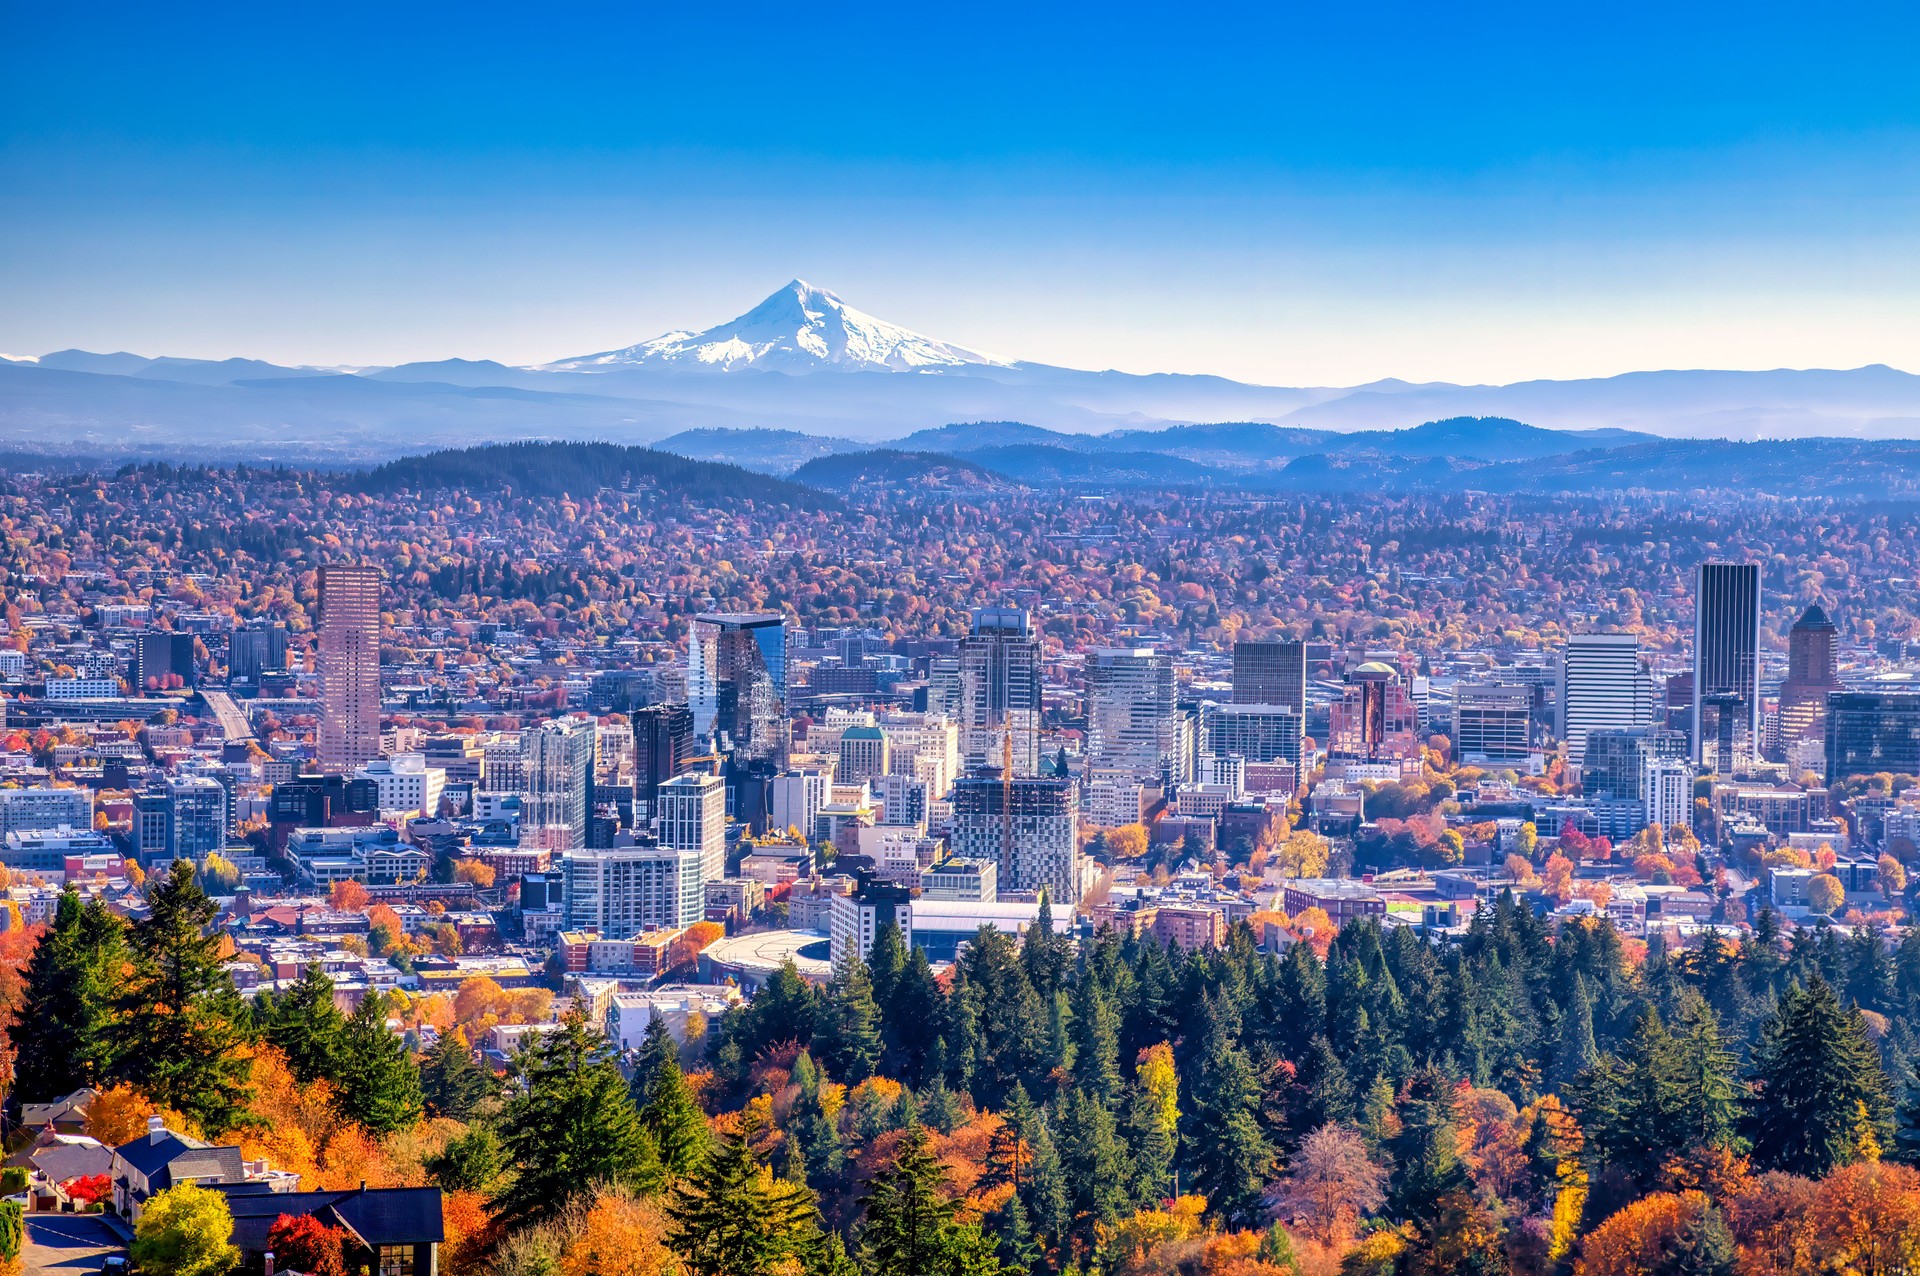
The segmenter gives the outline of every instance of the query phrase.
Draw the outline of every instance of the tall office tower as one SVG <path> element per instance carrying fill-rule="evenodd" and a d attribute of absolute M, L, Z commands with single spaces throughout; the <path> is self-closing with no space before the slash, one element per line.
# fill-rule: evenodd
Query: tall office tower
<path fill-rule="evenodd" d="M 1760 738 L 1760 706 L 1758 649 L 1761 602 L 1761 581 L 1759 564 L 1706 562 L 1697 566 L 1695 587 L 1696 619 L 1694 639 L 1693 734 L 1694 763 L 1729 776 L 1754 757 Z"/>
<path fill-rule="evenodd" d="M 776 613 L 716 613 L 696 615 L 688 645 L 687 684 L 694 734 L 702 740 L 716 738 L 720 750 L 742 760 L 784 764 L 789 746 L 787 655 L 788 632 L 783 615 Z"/>
<path fill-rule="evenodd" d="M 993 776 L 972 776 L 955 783 L 954 814 L 950 845 L 956 857 L 990 860 L 997 864 L 1000 891 L 1030 891 L 1044 888 L 1055 907 L 1074 907 L 1080 899 L 1081 859 L 1078 837 L 1079 810 L 1078 793 L 1072 781 L 1054 778 L 1015 778 L 1005 781 Z"/>
<path fill-rule="evenodd" d="M 318 734 L 319 763 L 325 772 L 345 774 L 380 755 L 380 705 L 379 652 L 381 577 L 377 567 L 326 565 L 320 571 L 319 675 L 323 702 Z"/>
<path fill-rule="evenodd" d="M 1260 763 L 1277 762 L 1300 763 L 1303 737 L 1300 715 L 1291 707 L 1273 704 L 1225 704 L 1206 700 L 1200 707 L 1200 752 L 1203 759 L 1236 756 L 1247 762 Z"/>
<path fill-rule="evenodd" d="M 647 813 L 652 814 L 659 785 L 681 773 L 696 754 L 692 711 L 687 704 L 669 703 L 650 706 L 636 711 L 632 716 L 635 745 L 635 803 L 643 804 Z"/>
<path fill-rule="evenodd" d="M 1085 668 L 1088 731 L 1087 758 L 1089 767 L 1122 768 L 1143 779 L 1169 778 L 1178 783 L 1190 777 L 1182 762 L 1173 663 L 1153 648 L 1097 649 L 1089 655 Z"/>
<path fill-rule="evenodd" d="M 595 760 L 596 724 L 591 717 L 576 715 L 547 721 L 522 732 L 520 741 L 524 775 L 521 839 L 523 845 L 538 845 L 550 850 L 563 851 L 587 847 Z"/>
<path fill-rule="evenodd" d="M 1653 717 L 1653 686 L 1636 635 L 1615 633 L 1576 633 L 1569 638 L 1565 654 L 1563 696 L 1564 737 L 1569 765 L 1576 768 L 1583 764 L 1587 734 L 1595 729 L 1629 729 L 1647 725 Z"/>
<path fill-rule="evenodd" d="M 1238 641 L 1233 646 L 1232 701 L 1237 704 L 1267 704 L 1288 706 L 1303 718 L 1305 710 L 1305 647 L 1303 643 L 1290 641 Z"/>
<path fill-rule="evenodd" d="M 202 776 L 175 776 L 135 794 L 133 834 L 137 855 L 144 863 L 181 858 L 197 860 L 225 846 L 228 823 L 228 794 L 216 780 Z"/>
<path fill-rule="evenodd" d="M 1342 697 L 1330 706 L 1328 751 L 1331 757 L 1361 761 L 1406 760 L 1421 756 L 1417 732 L 1418 712 L 1394 668 L 1382 662 L 1368 661 L 1350 671 Z"/>
<path fill-rule="evenodd" d="M 1500 763 L 1525 761 L 1532 749 L 1533 687 L 1460 683 L 1454 689 L 1453 744 L 1456 758 L 1468 763 Z"/>
<path fill-rule="evenodd" d="M 961 658 L 957 654 L 930 656 L 928 663 L 927 712 L 946 716 L 957 724 L 962 721 L 964 702 Z"/>
<path fill-rule="evenodd" d="M 658 798 L 660 812 L 657 828 L 660 851 L 675 856 L 679 890 L 677 901 L 679 921 L 660 923 L 670 925 L 689 925 L 703 917 L 706 882 L 717 882 L 726 876 L 726 785 L 719 776 L 709 773 L 687 773 L 669 780 L 660 787 Z"/>
<path fill-rule="evenodd" d="M 196 670 L 193 635 L 189 633 L 151 630 L 139 634 L 136 650 L 135 686 L 144 692 L 195 686 Z"/>
<path fill-rule="evenodd" d="M 258 622 L 231 631 L 228 641 L 228 681 L 230 686 L 257 689 L 264 673 L 284 671 L 287 661 L 287 629 L 283 623 Z"/>
<path fill-rule="evenodd" d="M 1828 695 L 1825 713 L 1826 779 L 1830 784 L 1854 776 L 1884 772 L 1913 775 L 1920 774 L 1920 695 L 1908 693 L 1859 693 L 1839 692 Z"/>
<path fill-rule="evenodd" d="M 774 778 L 770 787 L 770 827 L 777 832 L 795 830 L 810 843 L 814 839 L 816 818 L 820 810 L 828 804 L 832 783 L 831 779 L 824 771 L 809 769 L 785 771 Z"/>
<path fill-rule="evenodd" d="M 91 831 L 94 826 L 93 791 L 87 788 L 34 787 L 0 790 L 0 834 L 49 832 L 63 827 L 75 831 Z"/>
<path fill-rule="evenodd" d="M 960 655 L 960 718 L 966 766 L 998 769 L 1010 744 L 1012 773 L 1017 776 L 1031 776 L 1039 772 L 1039 740 L 1042 703 L 1041 642 L 1028 613 L 1020 608 L 975 608 L 970 635 L 962 643 Z"/>
<path fill-rule="evenodd" d="M 700 919 L 697 911 L 688 916 L 678 854 L 654 846 L 569 851 L 559 858 L 564 915 L 567 929 L 597 932 L 602 939 L 623 940 L 656 929 L 684 926 Z M 703 893 L 704 885 L 695 885 L 695 893 Z"/>
<path fill-rule="evenodd" d="M 1694 772 L 1692 766 L 1683 758 L 1653 756 L 1646 759 L 1642 787 L 1646 818 L 1649 824 L 1658 824 L 1664 829 L 1691 827 L 1694 813 Z"/>
<path fill-rule="evenodd" d="M 878 722 L 888 741 L 888 772 L 911 775 L 925 784 L 930 800 L 945 800 L 960 769 L 959 730 L 953 719 L 937 713 L 901 713 L 889 713 Z"/>
<path fill-rule="evenodd" d="M 1842 689 L 1837 675 L 1838 653 L 1838 629 L 1818 604 L 1809 605 L 1788 633 L 1788 673 L 1780 688 L 1777 744 L 1784 749 L 1808 739 L 1824 739 L 1824 717 L 1827 695 Z"/>

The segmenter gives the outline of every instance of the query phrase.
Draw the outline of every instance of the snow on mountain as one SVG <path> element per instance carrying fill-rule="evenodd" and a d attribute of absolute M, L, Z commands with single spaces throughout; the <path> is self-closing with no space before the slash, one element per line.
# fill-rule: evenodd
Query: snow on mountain
<path fill-rule="evenodd" d="M 674 331 L 632 347 L 557 361 L 540 367 L 542 371 L 594 372 L 640 367 L 668 370 L 733 370 L 749 368 L 793 373 L 823 370 L 872 371 L 914 371 L 975 365 L 1000 367 L 1011 366 L 991 356 L 939 341 L 883 321 L 845 304 L 836 294 L 795 279 L 739 318 L 701 332 Z"/>

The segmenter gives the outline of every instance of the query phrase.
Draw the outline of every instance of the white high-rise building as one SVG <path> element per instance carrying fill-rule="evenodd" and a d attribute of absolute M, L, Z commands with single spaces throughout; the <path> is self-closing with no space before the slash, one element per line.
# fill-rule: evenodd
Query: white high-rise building
<path fill-rule="evenodd" d="M 603 939 L 627 939 L 650 930 L 686 925 L 699 918 L 699 911 L 687 916 L 681 857 L 653 846 L 572 851 L 560 856 L 566 929 L 598 932 Z M 695 895 L 703 894 L 704 887 L 696 887 Z"/>
<path fill-rule="evenodd" d="M 1577 768 L 1583 763 L 1587 733 L 1604 728 L 1629 729 L 1646 726 L 1652 721 L 1654 706 L 1653 684 L 1636 635 L 1615 633 L 1583 633 L 1570 636 L 1565 655 L 1562 698 L 1565 741 L 1569 766 Z"/>
<path fill-rule="evenodd" d="M 689 925 L 703 915 L 705 883 L 720 881 L 725 875 L 726 841 L 726 784 L 719 776 L 706 772 L 688 772 L 665 782 L 658 788 L 656 830 L 661 851 L 672 854 L 678 861 L 680 897 L 678 905 L 680 921 L 662 924 Z"/>
<path fill-rule="evenodd" d="M 597 734 L 593 718 L 576 715 L 547 721 L 522 733 L 520 742 L 524 784 L 521 835 L 523 844 L 535 844 L 562 851 L 583 848 L 587 845 Z"/>
<path fill-rule="evenodd" d="M 801 769 L 784 772 L 773 779 L 770 787 L 771 827 L 778 832 L 797 828 L 803 837 L 810 838 L 819 812 L 828 802 L 833 779 L 825 772 L 815 769 Z"/>
<path fill-rule="evenodd" d="M 376 785 L 379 808 L 383 811 L 408 811 L 430 816 L 437 814 L 446 779 L 445 770 L 426 766 L 426 758 L 417 752 L 369 762 L 355 771 L 355 778 L 369 780 Z"/>
<path fill-rule="evenodd" d="M 1694 772 L 1692 766 L 1683 759 L 1664 757 L 1648 757 L 1645 763 L 1642 789 L 1648 822 L 1668 829 L 1678 826 L 1691 826 L 1694 809 Z"/>

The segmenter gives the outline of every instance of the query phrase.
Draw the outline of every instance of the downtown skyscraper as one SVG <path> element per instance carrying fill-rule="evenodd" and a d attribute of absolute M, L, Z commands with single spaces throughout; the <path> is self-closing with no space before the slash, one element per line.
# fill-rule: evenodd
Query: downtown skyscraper
<path fill-rule="evenodd" d="M 1703 562 L 1696 568 L 1692 745 L 1695 764 L 1729 776 L 1757 755 L 1761 718 L 1758 653 L 1761 599 L 1760 566 L 1756 563 Z"/>
<path fill-rule="evenodd" d="M 380 755 L 380 701 L 379 658 L 381 572 L 372 566 L 330 565 L 319 572 L 320 611 L 318 667 L 322 698 L 318 737 L 319 762 L 324 772 L 345 774 Z"/>
<path fill-rule="evenodd" d="M 1020 777 L 1038 774 L 1042 684 L 1040 665 L 1041 644 L 1029 614 L 1020 608 L 975 608 L 969 636 L 963 641 L 959 657 L 961 745 L 967 767 L 997 769 L 1010 752 L 1012 774 Z"/>

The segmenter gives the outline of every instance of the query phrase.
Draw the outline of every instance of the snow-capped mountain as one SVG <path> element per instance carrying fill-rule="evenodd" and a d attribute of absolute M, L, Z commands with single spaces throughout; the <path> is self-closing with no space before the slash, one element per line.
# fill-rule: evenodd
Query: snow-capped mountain
<path fill-rule="evenodd" d="M 989 355 L 939 341 L 879 319 L 845 304 L 836 294 L 795 279 L 741 317 L 701 332 L 677 331 L 622 349 L 561 360 L 540 367 L 542 371 L 588 372 L 640 367 L 668 370 L 733 370 L 749 368 L 793 373 L 826 370 L 871 371 L 916 371 L 973 365 L 1003 367 L 1010 365 Z"/>

